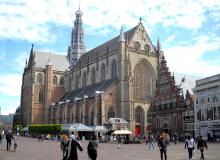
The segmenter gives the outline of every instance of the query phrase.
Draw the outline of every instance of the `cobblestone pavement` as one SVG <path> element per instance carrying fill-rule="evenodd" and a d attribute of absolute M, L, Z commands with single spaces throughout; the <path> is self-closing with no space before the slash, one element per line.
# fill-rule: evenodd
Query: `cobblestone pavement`
<path fill-rule="evenodd" d="M 55 141 L 50 141 L 46 140 L 42 142 L 37 142 L 37 139 L 20 137 L 17 141 L 18 147 L 16 152 L 12 151 L 6 151 L 6 145 L 4 140 L 0 147 L 0 160 L 62 160 L 62 154 L 60 148 L 60 143 Z M 117 149 L 117 144 L 111 144 L 109 143 L 105 144 L 101 143 L 103 144 L 99 144 L 98 152 L 98 156 L 97 160 L 158 160 L 160 159 L 158 147 L 154 150 L 149 150 L 145 144 L 131 144 L 121 145 L 121 149 Z M 181 143 L 176 144 L 178 145 L 170 144 L 168 148 L 168 160 L 187 160 L 187 150 L 184 150 L 184 145 L 185 144 Z M 209 144 L 209 149 L 205 151 L 205 153 L 207 160 L 220 160 L 220 143 Z M 83 145 L 84 151 L 82 152 L 78 151 L 79 160 L 87 160 L 89 159 L 87 155 L 86 148 L 89 141 L 81 141 L 82 147 Z M 196 150 L 196 153 L 192 160 L 199 160 L 199 154 L 200 154 L 198 150 Z M 13 150 L 13 145 L 12 148 Z"/>

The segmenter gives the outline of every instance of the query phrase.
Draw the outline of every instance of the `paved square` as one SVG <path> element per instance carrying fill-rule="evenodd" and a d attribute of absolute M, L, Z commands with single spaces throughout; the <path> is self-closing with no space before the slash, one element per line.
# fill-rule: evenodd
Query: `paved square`
<path fill-rule="evenodd" d="M 60 142 L 46 140 L 42 142 L 38 142 L 37 139 L 20 137 L 17 141 L 18 147 L 16 152 L 11 151 L 9 152 L 6 151 L 6 146 L 5 141 L 1 144 L 0 149 L 0 160 L 62 160 L 62 153 L 60 149 Z M 97 160 L 159 160 L 160 158 L 159 152 L 158 148 L 154 150 L 149 151 L 148 147 L 144 144 L 130 144 L 122 145 L 120 150 L 117 148 L 117 144 L 101 143 L 98 148 L 98 156 Z M 184 149 L 184 143 L 179 143 L 175 145 L 171 143 L 168 148 L 168 160 L 187 160 L 187 150 Z M 220 143 L 208 144 L 210 148 L 204 152 L 208 160 L 220 160 Z M 82 147 L 83 145 L 84 151 L 82 152 L 78 151 L 79 160 L 89 160 L 86 149 L 87 147 L 88 141 L 81 141 Z M 196 154 L 193 158 L 193 160 L 199 160 L 199 154 L 200 154 L 198 150 L 196 150 Z"/>

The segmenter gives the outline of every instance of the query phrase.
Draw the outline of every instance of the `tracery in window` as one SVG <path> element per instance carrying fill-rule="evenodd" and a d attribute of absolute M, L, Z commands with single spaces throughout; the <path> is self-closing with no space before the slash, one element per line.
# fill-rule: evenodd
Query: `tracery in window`
<path fill-rule="evenodd" d="M 86 86 L 87 84 L 87 76 L 86 71 L 83 72 L 82 83 L 82 87 Z"/>
<path fill-rule="evenodd" d="M 91 77 L 90 75 L 91 79 L 91 84 L 95 84 L 96 82 L 96 73 L 94 72 L 96 72 L 94 67 L 93 66 L 91 73 Z"/>
<path fill-rule="evenodd" d="M 135 66 L 134 73 L 134 98 L 136 99 L 140 99 L 144 100 L 150 98 L 152 98 L 151 97 L 153 93 L 153 76 L 150 69 L 146 64 L 141 62 Z"/>
<path fill-rule="evenodd" d="M 100 81 L 102 81 L 106 80 L 106 70 L 105 65 L 106 64 L 102 63 L 101 68 Z"/>
<path fill-rule="evenodd" d="M 115 59 L 113 59 L 111 66 L 111 78 L 113 79 L 117 77 L 117 64 Z"/>

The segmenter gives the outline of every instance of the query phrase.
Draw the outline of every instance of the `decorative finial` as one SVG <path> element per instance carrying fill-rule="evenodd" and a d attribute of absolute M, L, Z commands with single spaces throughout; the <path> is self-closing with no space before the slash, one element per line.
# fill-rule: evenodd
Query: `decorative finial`
<path fill-rule="evenodd" d="M 50 51 L 48 59 L 48 61 L 47 65 L 52 65 L 51 58 L 51 51 Z"/>
<path fill-rule="evenodd" d="M 119 38 L 119 42 L 126 42 L 125 39 L 124 32 L 123 25 L 122 25 Z"/>
<path fill-rule="evenodd" d="M 140 16 L 139 21 L 141 24 L 142 19 Z"/>

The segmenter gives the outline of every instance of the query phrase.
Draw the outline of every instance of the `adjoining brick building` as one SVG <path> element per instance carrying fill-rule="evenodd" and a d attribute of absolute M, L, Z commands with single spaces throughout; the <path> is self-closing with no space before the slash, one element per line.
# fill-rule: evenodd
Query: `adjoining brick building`
<path fill-rule="evenodd" d="M 150 109 L 148 113 L 148 123 L 150 131 L 155 134 L 159 134 L 161 131 L 166 129 L 171 136 L 175 135 L 180 136 L 184 135 L 185 132 L 189 133 L 194 135 L 194 125 L 193 127 L 194 119 L 194 115 L 193 110 L 194 112 L 193 103 L 194 103 L 193 99 L 192 92 L 190 94 L 191 88 L 186 85 L 187 78 L 183 77 L 179 85 L 176 84 L 174 73 L 172 76 L 167 66 L 167 62 L 163 56 L 160 65 L 159 72 L 157 81 L 156 86 L 156 90 L 155 95 L 152 99 L 152 103 Z"/>

